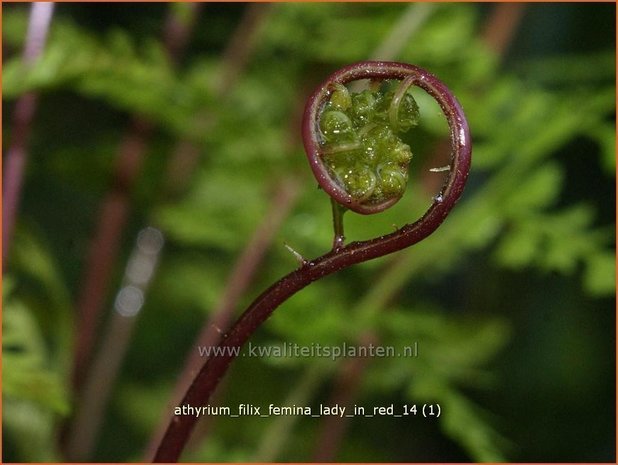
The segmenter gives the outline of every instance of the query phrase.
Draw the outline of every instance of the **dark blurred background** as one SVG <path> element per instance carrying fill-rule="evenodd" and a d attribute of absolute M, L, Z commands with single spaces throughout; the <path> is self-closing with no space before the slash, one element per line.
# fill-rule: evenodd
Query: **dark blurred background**
<path fill-rule="evenodd" d="M 303 154 L 298 127 L 303 100 L 329 73 L 353 61 L 381 58 L 414 63 L 433 72 L 455 91 L 468 116 L 475 145 L 473 170 L 462 201 L 436 234 L 409 250 L 349 269 L 312 285 L 285 303 L 253 338 L 254 344 L 353 344 L 367 334 L 386 345 L 401 346 L 417 340 L 421 350 L 418 359 L 373 359 L 360 367 L 351 360 L 239 358 L 222 384 L 216 401 L 223 405 L 320 405 L 340 396 L 349 403 L 368 406 L 440 403 L 442 418 L 353 418 L 344 424 L 315 418 L 219 418 L 203 421 L 182 459 L 194 461 L 420 461 L 615 462 L 615 5 L 611 3 L 469 4 L 104 4 L 60 3 L 55 5 L 42 55 L 30 66 L 21 60 L 31 4 L 3 4 L 3 182 L 7 185 L 9 151 L 17 145 L 28 154 L 10 249 L 3 268 L 3 455 L 4 461 L 141 461 L 158 425 L 170 416 L 169 399 L 201 327 L 228 326 L 212 317 L 229 303 L 226 316 L 237 315 L 260 292 L 297 265 L 283 245 L 284 241 L 310 258 L 326 252 L 332 239 L 329 200 L 316 187 Z M 441 182 L 426 169 L 443 164 L 446 129 L 440 115 L 424 95 L 419 95 L 422 124 L 408 140 L 415 155 L 408 194 L 394 209 L 374 217 L 345 216 L 350 241 L 379 235 L 422 214 Z M 143 255 L 153 272 L 133 287 L 140 291 L 123 317 L 118 295 L 132 282 L 126 264 Z M 27 95 L 37 95 L 37 106 L 23 142 L 16 134 L 16 110 Z M 239 293 L 228 290 L 245 250 L 259 251 L 256 263 L 240 262 L 249 277 Z"/>

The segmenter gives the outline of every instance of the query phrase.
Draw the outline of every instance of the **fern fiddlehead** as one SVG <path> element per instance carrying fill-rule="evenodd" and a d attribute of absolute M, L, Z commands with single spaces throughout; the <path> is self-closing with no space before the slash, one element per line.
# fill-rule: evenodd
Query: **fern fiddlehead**
<path fill-rule="evenodd" d="M 318 155 L 326 168 L 330 179 L 336 185 L 330 189 L 337 192 L 336 200 L 344 206 L 361 214 L 369 214 L 381 211 L 399 200 L 405 189 L 408 176 L 408 165 L 412 157 L 411 148 L 399 138 L 400 134 L 417 125 L 419 116 L 418 106 L 409 90 L 413 81 L 406 79 L 402 81 L 390 80 L 371 83 L 375 90 L 368 89 L 358 93 L 350 93 L 343 84 L 335 82 L 321 110 L 318 125 L 320 138 Z M 342 201 L 340 189 L 348 196 Z"/>
<path fill-rule="evenodd" d="M 335 245 L 331 251 L 311 261 L 303 261 L 302 266 L 277 282 L 255 299 L 220 342 L 217 356 L 208 359 L 194 380 L 182 401 L 183 405 L 205 405 L 240 348 L 277 307 L 294 294 L 316 280 L 350 266 L 395 252 L 419 242 L 435 231 L 444 220 L 462 194 L 471 163 L 471 141 L 468 126 L 462 108 L 447 87 L 433 75 L 418 67 L 402 63 L 369 61 L 354 64 L 336 71 L 310 96 L 306 104 L 302 127 L 303 140 L 311 168 L 319 184 L 332 198 L 335 217 Z M 419 86 L 438 102 L 448 122 L 450 130 L 451 154 L 448 178 L 426 213 L 419 219 L 389 234 L 372 239 L 343 245 L 341 220 L 342 208 L 348 208 L 362 214 L 378 213 L 401 199 L 407 178 L 407 166 L 411 158 L 411 150 L 397 136 L 414 126 L 418 119 L 418 109 L 408 89 L 412 86 Z M 154 457 L 154 462 L 172 462 L 178 459 L 197 420 L 194 416 L 173 417 Z M 345 84 L 362 79 L 370 79 L 372 89 L 355 94 L 345 89 Z"/>

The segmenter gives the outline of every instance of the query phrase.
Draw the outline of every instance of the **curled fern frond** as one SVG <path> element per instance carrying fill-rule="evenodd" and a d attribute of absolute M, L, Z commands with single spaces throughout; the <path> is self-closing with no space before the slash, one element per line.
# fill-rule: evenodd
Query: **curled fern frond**
<path fill-rule="evenodd" d="M 217 349 L 221 355 L 210 357 L 197 374 L 180 404 L 205 405 L 241 347 L 276 308 L 297 292 L 313 282 L 350 266 L 390 254 L 420 242 L 435 231 L 445 219 L 462 194 L 471 163 L 471 144 L 469 130 L 462 108 L 447 87 L 431 74 L 415 66 L 390 62 L 361 62 L 339 70 L 326 80 L 308 100 L 303 119 L 303 140 L 311 167 L 319 183 L 332 196 L 334 211 L 339 209 L 338 204 L 363 214 L 380 212 L 400 199 L 407 179 L 407 165 L 411 158 L 411 151 L 398 137 L 417 123 L 418 109 L 408 90 L 413 85 L 421 87 L 440 104 L 450 128 L 451 158 L 445 183 L 429 208 L 421 218 L 390 233 L 368 240 L 343 245 L 341 211 L 334 214 L 335 240 L 331 251 L 313 260 L 300 259 L 301 266 L 281 279 L 255 299 L 221 340 Z M 180 416 L 171 421 L 154 456 L 154 462 L 172 462 L 178 459 L 197 420 L 194 416 Z M 344 85 L 357 79 L 369 79 L 373 83 L 370 90 L 352 94 Z"/>
<path fill-rule="evenodd" d="M 410 146 L 402 141 L 401 136 L 419 123 L 419 108 L 411 92 L 413 85 L 424 89 L 440 103 L 453 129 L 457 125 L 453 118 L 454 99 L 443 84 L 428 72 L 412 65 L 390 62 L 368 62 L 355 64 L 342 69 L 330 76 L 310 97 L 305 109 L 303 125 L 303 138 L 308 159 L 320 186 L 340 205 L 361 214 L 372 214 L 382 211 L 396 203 L 404 194 L 408 179 L 408 167 L 413 155 Z M 351 81 L 370 79 L 368 88 L 360 92 L 352 92 L 345 86 Z"/>

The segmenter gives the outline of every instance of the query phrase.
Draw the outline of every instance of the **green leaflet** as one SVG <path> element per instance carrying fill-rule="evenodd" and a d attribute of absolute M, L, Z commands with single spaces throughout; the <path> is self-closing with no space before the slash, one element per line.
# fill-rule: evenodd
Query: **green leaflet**
<path fill-rule="evenodd" d="M 3 375 L 2 379 L 3 411 L 3 430 L 6 436 L 12 438 L 14 447 L 18 450 L 21 458 L 26 461 L 56 461 L 56 436 L 55 427 L 58 414 L 65 415 L 69 412 L 68 396 L 59 374 L 49 368 L 49 357 L 39 328 L 29 308 L 22 302 L 14 298 L 5 298 L 3 300 L 3 329 L 2 352 Z"/>
<path fill-rule="evenodd" d="M 10 299 L 4 304 L 3 321 L 3 395 L 9 398 L 30 400 L 41 406 L 65 415 L 68 411 L 68 402 L 59 375 L 48 368 L 48 357 L 46 348 L 39 329 L 27 306 L 16 299 Z"/>

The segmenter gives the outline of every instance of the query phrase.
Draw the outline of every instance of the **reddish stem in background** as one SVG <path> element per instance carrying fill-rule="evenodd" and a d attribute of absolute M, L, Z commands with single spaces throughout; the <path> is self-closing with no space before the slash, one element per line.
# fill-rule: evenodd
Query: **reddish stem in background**
<path fill-rule="evenodd" d="M 140 173 L 146 150 L 146 142 L 152 128 L 150 124 L 139 118 L 134 118 L 131 129 L 120 147 L 115 167 L 112 187 L 104 199 L 99 213 L 95 235 L 91 243 L 83 280 L 76 306 L 78 313 L 78 327 L 76 333 L 76 344 L 73 377 L 73 382 L 77 388 L 81 387 L 87 367 L 92 355 L 100 318 L 113 268 L 119 251 L 123 230 L 127 221 L 130 209 L 130 192 Z"/>
<path fill-rule="evenodd" d="M 13 128 L 12 141 L 5 158 L 3 181 L 2 268 L 5 269 L 15 222 L 20 203 L 23 179 L 28 157 L 27 142 L 37 104 L 37 95 L 33 92 L 28 92 L 20 97 L 16 102 L 13 117 Z M 24 46 L 23 61 L 26 66 L 32 66 L 41 54 L 45 44 L 53 12 L 54 4 L 48 2 L 32 4 L 26 40 Z"/>
<path fill-rule="evenodd" d="M 318 144 L 315 127 L 319 108 L 333 82 L 345 83 L 359 79 L 401 79 L 414 75 L 414 84 L 424 89 L 439 103 L 449 123 L 452 152 L 449 176 L 442 190 L 422 218 L 392 233 L 370 240 L 353 243 L 308 262 L 276 283 L 263 293 L 252 303 L 218 345 L 224 355 L 210 358 L 201 369 L 182 401 L 183 405 L 205 405 L 234 358 L 235 353 L 273 312 L 277 307 L 297 292 L 316 280 L 355 264 L 386 255 L 410 246 L 422 240 L 435 231 L 444 220 L 461 195 L 468 175 L 471 159 L 471 141 L 468 126 L 461 106 L 445 85 L 428 72 L 412 65 L 389 62 L 360 62 L 337 71 L 311 96 L 306 106 L 303 127 L 303 137 L 312 168 L 321 184 L 326 184 L 325 171 L 316 159 Z M 190 416 L 179 416 L 172 419 L 154 458 L 154 462 L 172 462 L 177 461 L 198 419 Z"/>
<path fill-rule="evenodd" d="M 328 401 L 330 405 L 340 405 L 353 408 L 350 401 L 355 398 L 361 386 L 360 382 L 368 365 L 372 361 L 367 357 L 356 357 L 346 361 L 336 379 L 333 394 Z M 328 421 L 324 421 L 316 442 L 320 447 L 316 449 L 312 460 L 316 462 L 332 462 L 338 449 L 339 445 L 344 437 L 348 423 L 348 418 L 344 417 L 342 418 L 338 417 Z M 365 333 L 359 339 L 359 346 L 363 346 L 367 347 L 370 345 L 377 346 L 380 342 L 376 335 L 369 333 Z"/>
<path fill-rule="evenodd" d="M 219 94 L 228 95 L 246 67 L 250 57 L 256 45 L 256 41 L 273 9 L 273 5 L 268 3 L 255 3 L 247 5 L 240 22 L 236 28 L 228 46 L 226 48 L 221 59 L 222 66 L 220 75 L 217 80 L 216 89 Z"/>
<path fill-rule="evenodd" d="M 78 327 L 76 331 L 76 344 L 73 374 L 73 382 L 76 388 L 80 388 L 93 352 L 102 312 L 115 263 L 118 255 L 123 231 L 130 213 L 131 193 L 133 187 L 140 175 L 147 149 L 147 143 L 152 130 L 152 125 L 141 117 L 133 117 L 130 129 L 119 149 L 116 161 L 111 188 L 104 199 L 99 213 L 95 235 L 91 243 L 84 273 L 83 282 L 76 305 L 78 314 Z M 163 44 L 170 62 L 175 65 L 180 59 L 195 22 L 200 5 L 191 3 L 189 14 L 183 19 L 173 11 L 167 16 L 164 32 Z"/>
<path fill-rule="evenodd" d="M 239 300 L 249 287 L 277 231 L 292 207 L 299 192 L 299 184 L 290 180 L 283 180 L 277 187 L 273 200 L 272 206 L 235 263 L 220 300 L 205 324 L 192 347 L 181 372 L 167 407 L 172 408 L 182 399 L 183 395 L 191 384 L 200 367 L 202 358 L 197 347 L 216 347 L 222 337 L 221 331 L 227 330 L 233 320 L 234 312 Z M 147 449 L 147 458 L 152 457 L 164 434 L 167 426 L 167 415 L 153 435 Z"/>
<path fill-rule="evenodd" d="M 525 12 L 526 4 L 520 3 L 503 3 L 495 5 L 487 21 L 482 34 L 483 42 L 499 56 L 503 56 L 508 49 Z"/>

